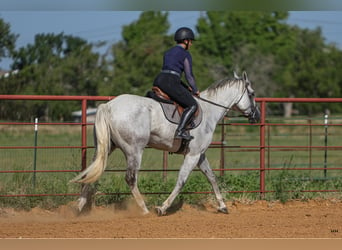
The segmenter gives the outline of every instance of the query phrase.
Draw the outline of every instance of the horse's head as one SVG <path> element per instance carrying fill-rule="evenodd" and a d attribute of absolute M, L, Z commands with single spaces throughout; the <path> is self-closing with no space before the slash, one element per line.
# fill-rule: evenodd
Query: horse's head
<path fill-rule="evenodd" d="M 260 111 L 255 101 L 254 89 L 252 88 L 251 83 L 248 78 L 246 72 L 243 72 L 242 77 L 242 79 L 244 83 L 244 89 L 242 95 L 238 101 L 235 105 L 235 109 L 239 110 L 241 112 L 247 117 L 248 117 L 250 123 L 256 123 L 260 121 Z M 236 74 L 234 72 L 234 77 L 237 78 Z"/>

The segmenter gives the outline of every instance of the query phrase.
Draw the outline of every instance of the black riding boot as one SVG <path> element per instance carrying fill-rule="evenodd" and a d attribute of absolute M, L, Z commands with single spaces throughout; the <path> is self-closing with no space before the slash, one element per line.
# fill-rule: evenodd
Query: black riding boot
<path fill-rule="evenodd" d="M 190 136 L 190 134 L 186 133 L 186 127 L 189 122 L 196 111 L 197 109 L 198 108 L 194 105 L 185 109 L 184 110 L 180 120 L 180 122 L 177 129 L 176 130 L 175 138 L 189 140 L 193 139 L 193 136 Z"/>

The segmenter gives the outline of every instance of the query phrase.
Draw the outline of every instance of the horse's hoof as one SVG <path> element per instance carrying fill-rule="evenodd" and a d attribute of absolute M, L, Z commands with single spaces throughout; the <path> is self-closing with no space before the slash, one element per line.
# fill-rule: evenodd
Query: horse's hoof
<path fill-rule="evenodd" d="M 144 216 L 149 215 L 151 213 L 147 210 L 146 210 L 141 213 L 143 217 Z"/>
<path fill-rule="evenodd" d="M 167 213 L 164 211 L 163 211 L 161 207 L 156 207 L 155 210 L 158 216 L 163 216 Z"/>
<path fill-rule="evenodd" d="M 229 214 L 228 210 L 225 206 L 224 208 L 219 208 L 217 211 L 224 214 Z"/>
<path fill-rule="evenodd" d="M 87 202 L 87 199 L 83 197 L 82 197 L 78 199 L 78 212 L 82 212 L 83 209 Z"/>

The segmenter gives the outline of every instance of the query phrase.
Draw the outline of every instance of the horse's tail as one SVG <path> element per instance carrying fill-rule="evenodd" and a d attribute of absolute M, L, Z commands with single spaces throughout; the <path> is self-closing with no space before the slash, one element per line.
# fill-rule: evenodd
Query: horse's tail
<path fill-rule="evenodd" d="M 108 106 L 105 104 L 100 104 L 97 110 L 95 122 L 95 131 L 94 129 L 96 143 L 96 147 L 95 158 L 90 166 L 88 167 L 74 178 L 70 182 L 87 183 L 92 183 L 99 179 L 104 171 L 107 164 L 108 155 L 110 150 L 111 145 L 110 136 L 110 126 L 108 123 L 108 119 L 109 115 Z"/>

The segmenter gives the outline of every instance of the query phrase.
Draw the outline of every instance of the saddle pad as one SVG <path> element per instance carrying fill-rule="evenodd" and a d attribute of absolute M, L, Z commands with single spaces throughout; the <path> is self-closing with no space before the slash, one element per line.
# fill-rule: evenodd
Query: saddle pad
<path fill-rule="evenodd" d="M 179 124 L 180 120 L 180 116 L 178 111 L 175 105 L 174 104 L 164 103 L 160 102 L 160 104 L 164 113 L 164 114 L 168 121 L 175 124 Z M 194 117 L 194 118 L 190 123 L 188 127 L 188 129 L 192 129 L 195 128 L 201 123 L 202 119 L 202 110 L 199 104 L 198 106 L 198 115 Z"/>

